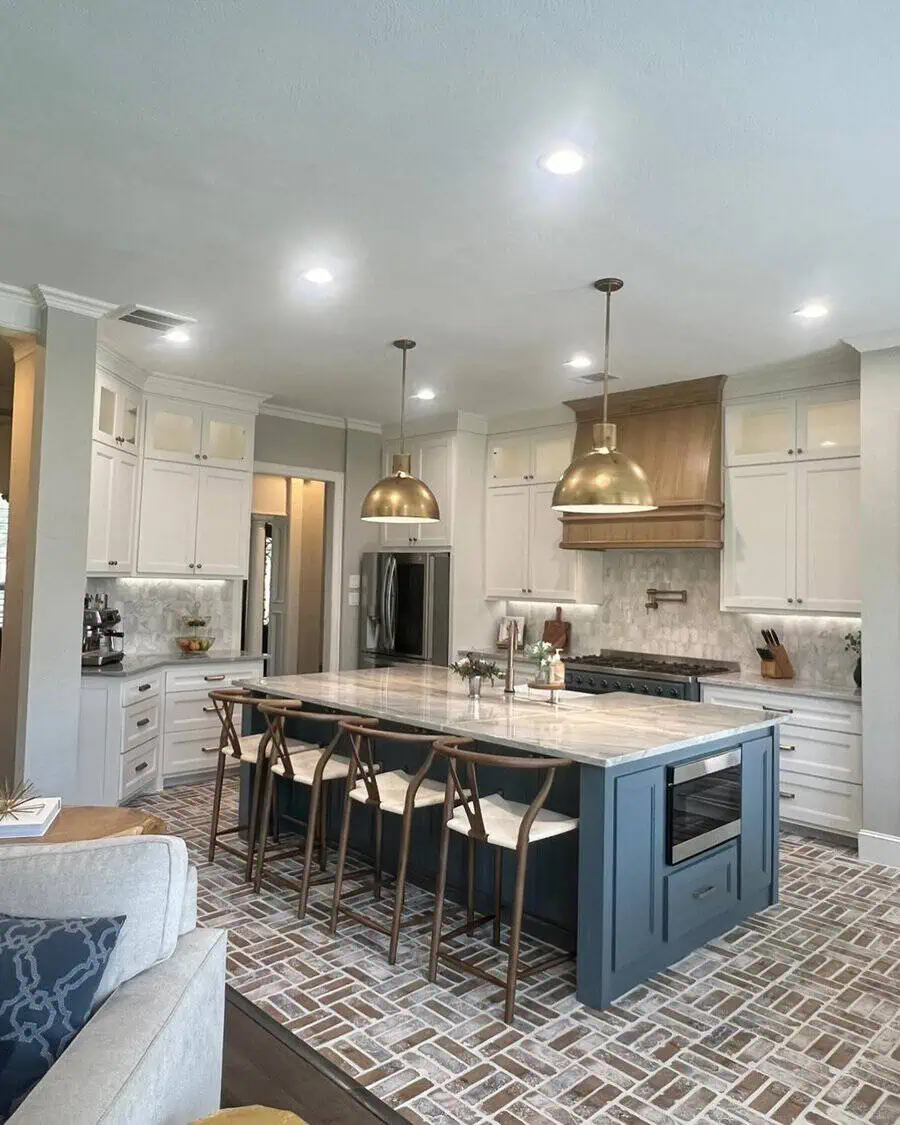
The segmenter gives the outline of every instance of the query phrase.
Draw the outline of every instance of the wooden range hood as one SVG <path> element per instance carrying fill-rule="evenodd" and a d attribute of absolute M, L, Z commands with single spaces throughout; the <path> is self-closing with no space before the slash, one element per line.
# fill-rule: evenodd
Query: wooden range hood
<path fill-rule="evenodd" d="M 722 394 L 725 376 L 712 377 L 616 393 L 609 396 L 609 420 L 617 424 L 617 447 L 640 465 L 647 474 L 658 509 L 654 511 L 619 515 L 564 514 L 562 548 L 592 550 L 623 548 L 722 548 L 722 524 L 723 510 L 721 460 L 722 436 Z M 566 401 L 577 417 L 574 456 L 579 456 L 592 448 L 592 424 L 602 420 L 602 396 Z"/>

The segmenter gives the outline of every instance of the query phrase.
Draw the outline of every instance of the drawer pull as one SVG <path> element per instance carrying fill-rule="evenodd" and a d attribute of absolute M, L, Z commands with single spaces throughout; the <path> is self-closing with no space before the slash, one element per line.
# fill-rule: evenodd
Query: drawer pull
<path fill-rule="evenodd" d="M 209 713 L 217 711 L 215 705 L 209 705 L 201 707 L 204 713 Z"/>
<path fill-rule="evenodd" d="M 145 761 L 135 767 L 134 772 L 136 774 L 140 773 L 149 768 L 149 763 Z"/>
<path fill-rule="evenodd" d="M 137 690 L 140 692 L 144 692 L 151 689 L 152 685 L 151 683 L 145 683 L 138 686 Z"/>
<path fill-rule="evenodd" d="M 204 678 L 205 681 L 210 682 L 223 681 L 225 678 L 225 674 L 219 674 L 215 675 L 205 675 Z"/>
<path fill-rule="evenodd" d="M 215 746 L 209 747 L 205 746 L 201 747 L 201 751 L 208 754 L 211 753 L 215 753 L 219 752 L 219 747 Z"/>
<path fill-rule="evenodd" d="M 777 707 L 767 704 L 762 704 L 761 709 L 775 712 L 783 714 L 793 714 L 793 708 L 783 708 Z"/>
<path fill-rule="evenodd" d="M 700 900 L 705 898 L 716 890 L 715 885 L 709 885 L 694 892 L 692 897 L 696 900 Z"/>
<path fill-rule="evenodd" d="M 784 791 L 780 791 L 778 796 L 782 799 L 787 800 L 791 800 L 796 799 L 796 793 L 793 793 Z"/>
<path fill-rule="evenodd" d="M 780 749 L 783 752 L 795 752 L 797 749 L 795 745 L 781 745 Z"/>
<path fill-rule="evenodd" d="M 136 727 L 140 728 L 150 724 L 151 721 L 149 717 L 144 717 L 136 722 Z"/>

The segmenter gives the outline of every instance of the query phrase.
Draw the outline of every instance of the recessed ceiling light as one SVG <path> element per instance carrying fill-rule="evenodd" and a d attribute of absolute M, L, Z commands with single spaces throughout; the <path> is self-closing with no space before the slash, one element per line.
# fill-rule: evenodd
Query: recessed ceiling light
<path fill-rule="evenodd" d="M 584 353 L 576 353 L 563 365 L 578 370 L 584 370 L 592 367 L 594 362 L 591 356 Z"/>
<path fill-rule="evenodd" d="M 424 401 L 431 401 L 435 399 L 436 393 L 433 389 L 427 388 L 423 388 L 411 395 L 412 398 Z"/>
<path fill-rule="evenodd" d="M 303 274 L 304 279 L 313 284 L 320 285 L 326 285 L 331 283 L 334 279 L 331 271 L 324 267 L 312 267 Z"/>
<path fill-rule="evenodd" d="M 829 312 L 828 307 L 823 303 L 819 301 L 809 301 L 794 311 L 794 315 L 803 319 L 810 320 L 823 318 L 827 316 Z"/>
<path fill-rule="evenodd" d="M 564 147 L 546 154 L 540 158 L 539 163 L 541 167 L 552 174 L 563 176 L 577 174 L 585 165 L 585 154 L 573 147 Z"/>
<path fill-rule="evenodd" d="M 171 343 L 184 344 L 190 342 L 190 334 L 183 328 L 179 327 L 175 327 L 166 332 L 163 338 Z"/>

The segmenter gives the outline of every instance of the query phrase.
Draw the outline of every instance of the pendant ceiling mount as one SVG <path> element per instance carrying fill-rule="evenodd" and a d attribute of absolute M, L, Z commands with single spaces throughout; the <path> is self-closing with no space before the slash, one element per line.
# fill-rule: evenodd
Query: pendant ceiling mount
<path fill-rule="evenodd" d="M 411 455 L 405 451 L 405 424 L 407 357 L 409 351 L 416 347 L 416 342 L 408 337 L 392 341 L 393 346 L 402 352 L 400 433 L 400 452 L 392 457 L 391 474 L 377 482 L 368 492 L 363 502 L 361 513 L 361 520 L 374 523 L 401 524 L 433 523 L 441 520 L 438 502 L 427 485 L 411 474 Z"/>
<path fill-rule="evenodd" d="M 616 449 L 616 425 L 608 421 L 609 350 L 611 294 L 622 289 L 624 282 L 618 278 L 606 277 L 593 282 L 593 287 L 606 295 L 603 389 L 603 421 L 593 427 L 593 449 L 574 459 L 557 482 L 551 504 L 553 509 L 564 513 L 592 515 L 637 513 L 656 509 L 649 482 L 643 470 L 638 464 Z"/>

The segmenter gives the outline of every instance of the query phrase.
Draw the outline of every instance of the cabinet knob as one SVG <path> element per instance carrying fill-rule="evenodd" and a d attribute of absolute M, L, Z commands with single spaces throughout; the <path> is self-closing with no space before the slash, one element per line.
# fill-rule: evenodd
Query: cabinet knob
<path fill-rule="evenodd" d="M 194 459 L 195 459 L 199 460 L 201 456 L 199 452 L 194 454 Z"/>
<path fill-rule="evenodd" d="M 196 567 L 197 570 L 202 569 L 202 563 L 198 563 L 197 562 Z"/>
<path fill-rule="evenodd" d="M 796 600 L 798 605 L 803 603 L 803 599 L 799 597 Z"/>
<path fill-rule="evenodd" d="M 191 563 L 187 564 L 189 568 L 193 569 L 195 568 L 195 564 L 193 562 Z"/>
<path fill-rule="evenodd" d="M 206 459 L 207 461 L 208 457 L 205 453 L 201 455 L 201 459 L 205 461 Z"/>
<path fill-rule="evenodd" d="M 793 604 L 794 600 L 791 596 L 787 600 L 787 601 L 789 604 Z"/>
<path fill-rule="evenodd" d="M 787 452 L 789 455 L 793 455 L 795 451 L 794 450 L 793 448 L 789 448 L 787 451 Z"/>
<path fill-rule="evenodd" d="M 798 447 L 796 451 L 798 455 L 802 454 L 804 452 L 803 448 L 799 447 Z"/>

